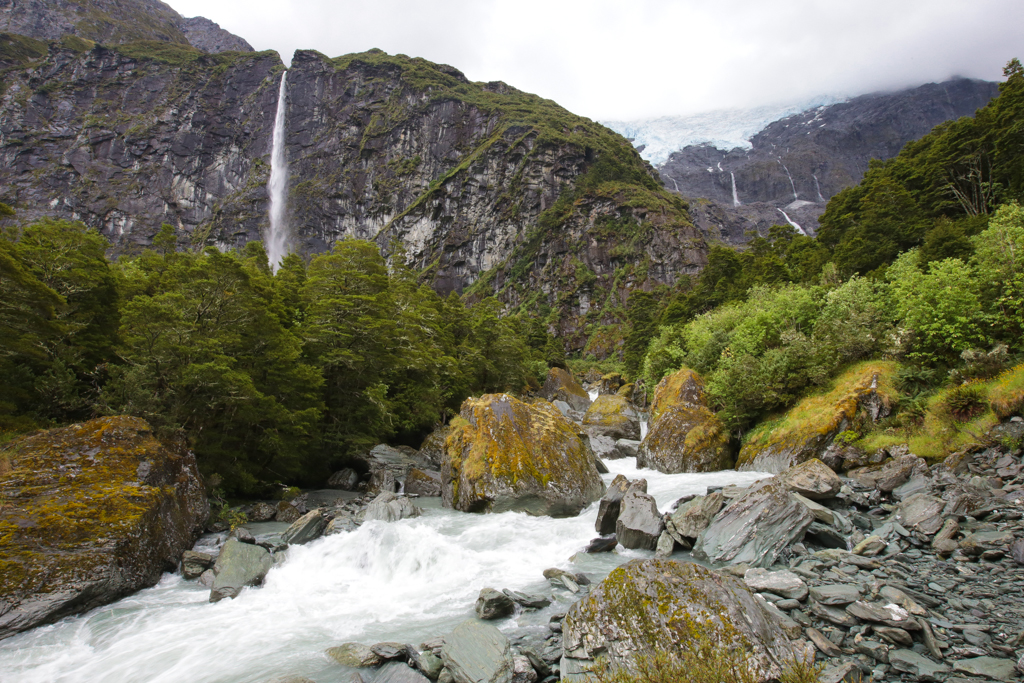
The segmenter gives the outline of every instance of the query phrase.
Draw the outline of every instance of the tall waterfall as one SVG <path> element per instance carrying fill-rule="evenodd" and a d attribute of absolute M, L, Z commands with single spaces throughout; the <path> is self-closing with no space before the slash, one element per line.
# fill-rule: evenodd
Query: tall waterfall
<path fill-rule="evenodd" d="M 790 218 L 786 212 L 781 209 L 777 209 L 785 218 L 788 223 L 792 226 L 802 235 L 807 235 L 807 234 L 800 225 L 795 222 Z"/>
<path fill-rule="evenodd" d="M 782 166 L 790 182 L 793 194 L 794 200 L 795 201 L 799 200 L 798 194 L 795 188 L 795 184 L 791 175 L 784 163 L 779 158 L 779 162 Z"/>
<path fill-rule="evenodd" d="M 732 192 L 733 206 L 738 208 L 741 204 L 738 195 L 734 172 L 730 172 L 732 183 Z"/>
<path fill-rule="evenodd" d="M 287 200 L 288 171 L 285 145 L 286 125 L 286 71 L 281 77 L 272 141 L 271 170 L 268 185 L 268 192 L 270 199 L 270 208 L 269 212 L 270 226 L 265 240 L 269 263 L 275 274 L 288 250 L 289 240 L 286 211 Z"/>
<path fill-rule="evenodd" d="M 823 203 L 827 203 L 827 202 L 822 195 L 820 189 L 820 185 L 818 180 L 815 174 L 812 174 L 813 179 L 814 178 L 816 190 L 819 202 Z"/>

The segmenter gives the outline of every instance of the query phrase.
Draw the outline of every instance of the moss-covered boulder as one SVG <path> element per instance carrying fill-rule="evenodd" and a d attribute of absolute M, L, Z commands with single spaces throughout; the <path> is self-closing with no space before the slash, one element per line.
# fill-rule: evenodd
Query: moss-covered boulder
<path fill-rule="evenodd" d="M 567 370 L 555 367 L 550 369 L 541 391 L 541 396 L 549 401 L 561 400 L 565 402 L 574 410 L 580 412 L 586 411 L 591 403 L 589 395 Z"/>
<path fill-rule="evenodd" d="M 613 394 L 604 394 L 598 396 L 587 410 L 583 418 L 582 423 L 587 433 L 593 436 L 602 436 L 614 439 L 638 439 L 640 435 L 640 427 L 639 416 L 625 397 Z"/>
<path fill-rule="evenodd" d="M 111 602 L 157 582 L 162 572 L 174 570 L 184 551 L 192 547 L 208 515 L 208 504 L 193 454 L 182 444 L 164 444 L 157 440 L 145 420 L 128 417 L 107 417 L 23 437 L 0 448 L 0 638 Z"/>
<path fill-rule="evenodd" d="M 723 424 L 707 406 L 703 380 L 693 370 L 683 369 L 664 378 L 656 388 L 652 406 L 650 427 L 646 437 L 638 448 L 636 465 L 669 473 L 690 473 L 715 471 L 732 468 L 733 460 L 728 433 Z"/>
<path fill-rule="evenodd" d="M 444 443 L 451 431 L 450 425 L 442 425 L 429 434 L 422 443 L 419 450 L 419 454 L 429 465 L 431 469 L 439 470 L 444 458 Z"/>
<path fill-rule="evenodd" d="M 631 561 L 617 568 L 586 597 L 572 606 L 563 621 L 563 655 L 560 668 L 563 680 L 598 680 L 589 673 L 599 666 L 597 659 L 605 658 L 612 667 L 634 670 L 637 658 L 659 651 L 692 653 L 709 644 L 714 651 L 745 651 L 749 658 L 746 665 L 758 681 L 778 680 L 785 665 L 801 654 L 778 625 L 776 619 L 738 578 L 709 570 L 697 564 L 655 559 Z"/>
<path fill-rule="evenodd" d="M 824 455 L 837 435 L 853 426 L 859 412 L 864 419 L 872 422 L 888 414 L 891 406 L 899 396 L 892 383 L 899 365 L 892 362 L 873 361 L 858 364 L 836 379 L 829 391 L 806 397 L 779 419 L 764 422 L 750 432 L 740 452 L 737 464 L 739 470 L 779 473 L 812 458 L 818 458 L 834 469 L 843 467 L 841 462 L 831 462 Z"/>
<path fill-rule="evenodd" d="M 576 426 L 547 403 L 527 404 L 505 394 L 492 394 L 466 400 L 446 442 L 445 460 L 442 467 L 442 504 L 446 507 L 468 512 L 498 512 L 514 510 L 536 515 L 569 516 L 577 514 L 590 503 L 600 498 L 605 489 L 590 449 L 577 432 Z"/>

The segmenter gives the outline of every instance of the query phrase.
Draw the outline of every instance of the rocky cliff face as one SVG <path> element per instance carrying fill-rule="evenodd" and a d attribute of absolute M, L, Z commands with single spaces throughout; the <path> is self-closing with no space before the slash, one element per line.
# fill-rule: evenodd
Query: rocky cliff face
<path fill-rule="evenodd" d="M 64 36 L 75 36 L 105 44 L 118 44 L 142 40 L 153 40 L 193 46 L 208 53 L 227 51 L 253 51 L 252 47 L 243 39 L 224 30 L 210 20 L 200 17 L 185 19 L 169 6 L 158 0 L 0 0 L 0 30 L 42 40 L 58 40 Z"/>
<path fill-rule="evenodd" d="M 600 125 L 502 83 L 473 84 L 452 67 L 375 51 L 333 59 L 311 51 L 298 51 L 288 75 L 286 139 L 290 173 L 289 212 L 293 247 L 304 252 L 323 251 L 342 238 L 375 239 L 386 252 L 398 244 L 440 291 L 460 291 L 473 284 L 480 293 L 498 292 L 508 304 L 544 311 L 566 331 L 580 331 L 587 322 L 617 319 L 627 287 L 674 282 L 679 274 L 697 272 L 704 263 L 705 243 L 688 219 L 686 204 L 663 189 L 655 173 L 623 138 Z M 104 231 L 120 252 L 146 245 L 164 221 L 179 228 L 180 241 L 235 247 L 261 237 L 267 223 L 266 181 L 281 62 L 274 53 L 204 55 L 182 46 L 141 42 L 114 48 L 36 44 L 43 56 L 25 53 L 21 68 L 11 71 L 0 105 L 0 199 L 15 205 L 22 219 L 55 214 L 81 220 Z"/>
<path fill-rule="evenodd" d="M 895 156 L 907 142 L 919 138 L 944 121 L 971 115 L 998 93 L 997 84 L 963 78 L 893 93 L 867 95 L 842 103 L 819 107 L 772 123 L 751 139 L 752 149 L 726 152 L 709 146 L 691 146 L 673 154 L 660 170 L 668 187 L 686 197 L 700 197 L 706 201 L 695 201 L 692 212 L 696 224 L 732 243 L 744 242 L 744 231 L 755 229 L 763 232 L 770 226 L 788 221 L 783 214 L 812 234 L 828 199 L 842 189 L 860 182 L 871 158 L 884 160 Z"/>

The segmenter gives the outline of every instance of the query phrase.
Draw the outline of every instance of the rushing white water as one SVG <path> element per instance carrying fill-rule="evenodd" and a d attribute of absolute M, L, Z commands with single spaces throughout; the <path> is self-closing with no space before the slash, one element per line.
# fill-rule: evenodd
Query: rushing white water
<path fill-rule="evenodd" d="M 787 222 L 797 230 L 802 236 L 807 234 L 800 225 L 795 222 L 790 218 L 786 212 L 781 209 L 777 209 L 783 215 Z"/>
<path fill-rule="evenodd" d="M 471 615 L 477 594 L 483 587 L 508 588 L 552 595 L 557 602 L 541 612 L 528 612 L 498 623 L 499 629 L 545 633 L 550 614 L 567 608 L 576 598 L 566 591 L 552 589 L 542 577 L 543 569 L 554 566 L 585 572 L 598 581 L 617 565 L 635 557 L 651 557 L 651 552 L 623 550 L 596 555 L 578 553 L 595 534 L 596 503 L 575 518 L 555 519 L 512 513 L 473 515 L 438 508 L 437 499 L 423 499 L 424 516 L 394 523 L 370 522 L 352 532 L 335 535 L 287 550 L 287 560 L 271 570 L 263 587 L 244 590 L 236 599 L 209 604 L 208 590 L 169 573 L 155 586 L 108 606 L 0 642 L 0 682 L 61 683 L 104 681 L 162 683 L 176 682 L 258 683 L 286 674 L 306 676 L 321 683 L 344 681 L 348 672 L 325 657 L 324 649 L 347 641 L 416 643 L 446 632 Z M 662 512 L 682 495 L 703 493 L 711 485 L 748 484 L 769 474 L 728 471 L 706 474 L 665 475 L 651 470 L 637 470 L 632 458 L 608 461 L 607 482 L 617 474 L 645 478 Z"/>
<path fill-rule="evenodd" d="M 734 172 L 730 172 L 732 183 L 732 192 L 733 206 L 738 208 L 741 204 L 738 195 L 735 177 Z"/>
<path fill-rule="evenodd" d="M 598 398 L 600 392 L 598 388 L 592 388 L 588 390 L 588 395 L 592 403 L 594 401 Z"/>
<path fill-rule="evenodd" d="M 271 169 L 268 184 L 268 192 L 270 200 L 269 218 L 270 226 L 265 242 L 269 263 L 275 274 L 289 248 L 289 237 L 286 211 L 287 207 L 288 171 L 285 142 L 287 97 L 286 84 L 287 70 L 281 76 L 272 140 Z"/>

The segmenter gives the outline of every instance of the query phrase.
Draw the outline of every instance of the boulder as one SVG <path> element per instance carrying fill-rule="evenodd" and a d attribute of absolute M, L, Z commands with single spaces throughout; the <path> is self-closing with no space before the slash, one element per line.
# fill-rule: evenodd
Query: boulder
<path fill-rule="evenodd" d="M 924 460 L 913 455 L 907 454 L 888 462 L 874 475 L 875 487 L 883 493 L 889 493 L 909 480 L 912 474 L 916 472 L 924 473 L 928 471 L 927 464 Z"/>
<path fill-rule="evenodd" d="M 587 437 L 589 445 L 596 458 L 602 458 L 615 459 L 621 457 L 616 448 L 616 441 L 614 437 L 597 434 L 589 434 Z"/>
<path fill-rule="evenodd" d="M 1015 675 L 1015 668 L 1014 661 L 1010 659 L 984 656 L 962 659 L 954 662 L 953 671 L 975 676 L 980 676 L 990 679 L 1004 681 L 1010 681 Z"/>
<path fill-rule="evenodd" d="M 769 567 L 784 548 L 800 539 L 814 518 L 807 508 L 793 500 L 785 483 L 775 478 L 757 483 L 719 514 L 701 534 L 694 545 L 693 554 L 696 558 L 712 562 L 732 564 L 746 563 L 753 567 Z"/>
<path fill-rule="evenodd" d="M 476 614 L 479 619 L 486 620 L 490 620 L 503 618 L 512 614 L 515 608 L 515 603 L 512 598 L 504 593 L 491 588 L 485 588 L 480 591 L 475 608 Z"/>
<path fill-rule="evenodd" d="M 620 512 L 621 502 L 632 483 L 624 476 L 619 473 L 614 479 L 600 500 L 598 513 L 595 525 L 596 531 L 602 535 L 614 533 Z M 646 491 L 646 481 L 643 479 L 643 490 Z"/>
<path fill-rule="evenodd" d="M 244 587 L 260 585 L 273 565 L 273 558 L 267 550 L 260 546 L 241 542 L 235 538 L 230 538 L 224 544 L 213 568 L 215 576 L 209 599 L 210 602 L 217 602 L 223 599 L 236 597 Z"/>
<path fill-rule="evenodd" d="M 445 442 L 451 431 L 451 427 L 447 424 L 437 428 L 426 437 L 422 443 L 419 450 L 419 455 L 421 459 L 425 460 L 431 469 L 440 470 L 444 460 L 444 454 Z"/>
<path fill-rule="evenodd" d="M 367 490 L 372 493 L 378 493 L 387 491 L 396 492 L 400 484 L 404 483 L 408 472 L 414 467 L 426 468 L 427 464 L 427 459 L 412 448 L 407 450 L 403 447 L 396 448 L 383 444 L 376 445 L 367 453 L 355 456 L 352 458 L 359 470 L 370 473 Z"/>
<path fill-rule="evenodd" d="M 429 683 L 429 679 L 421 673 L 412 668 L 404 662 L 389 662 L 380 668 L 370 683 Z"/>
<path fill-rule="evenodd" d="M 561 368 L 550 368 L 547 378 L 541 390 L 541 396 L 549 401 L 560 400 L 566 402 L 574 411 L 585 412 L 590 406 L 591 402 L 589 396 L 579 383 L 575 381 L 570 373 Z"/>
<path fill-rule="evenodd" d="M 613 458 L 635 457 L 637 454 L 639 446 L 641 442 L 636 440 L 628 439 L 618 439 L 615 443 L 616 454 L 607 457 L 615 459 Z"/>
<path fill-rule="evenodd" d="M 338 533 L 355 531 L 359 526 L 349 513 L 342 512 L 336 515 L 327 525 L 323 535 L 332 535 Z"/>
<path fill-rule="evenodd" d="M 387 522 L 394 522 L 402 519 L 416 517 L 420 515 L 422 511 L 412 503 L 411 499 L 386 491 L 379 494 L 368 506 L 364 515 L 364 522 L 377 520 Z"/>
<path fill-rule="evenodd" d="M 787 470 L 779 476 L 791 490 L 811 500 L 820 500 L 834 497 L 840 490 L 842 483 L 838 475 L 820 460 L 816 458 L 811 458 Z"/>
<path fill-rule="evenodd" d="M 835 380 L 833 387 L 828 393 L 808 396 L 794 407 L 780 420 L 750 433 L 740 451 L 737 466 L 738 470 L 780 473 L 811 458 L 824 459 L 825 453 L 837 435 L 850 428 L 859 410 L 863 409 L 873 420 L 886 416 L 898 393 L 890 385 L 898 366 L 891 362 L 873 361 L 858 364 Z"/>
<path fill-rule="evenodd" d="M 372 650 L 371 647 L 360 643 L 344 643 L 344 644 L 327 649 L 325 653 L 340 665 L 356 668 L 361 668 L 377 666 L 382 662 L 381 657 Z"/>
<path fill-rule="evenodd" d="M 921 681 L 934 681 L 941 680 L 949 671 L 949 667 L 935 662 L 928 658 L 909 649 L 900 649 L 889 652 L 889 665 L 897 671 L 908 674 Z"/>
<path fill-rule="evenodd" d="M 762 568 L 751 568 L 744 573 L 744 581 L 751 590 L 757 592 L 768 592 L 786 598 L 801 600 L 808 596 L 808 588 L 802 579 L 794 573 L 787 570 L 769 571 Z"/>
<path fill-rule="evenodd" d="M 655 550 L 665 526 L 654 498 L 636 487 L 631 487 L 621 501 L 621 511 L 617 521 L 615 530 L 617 539 L 625 548 Z"/>
<path fill-rule="evenodd" d="M 327 524 L 319 508 L 309 512 L 297 520 L 283 533 L 281 538 L 282 542 L 291 545 L 302 545 L 322 536 Z"/>
<path fill-rule="evenodd" d="M 404 492 L 409 495 L 413 494 L 426 497 L 437 497 L 441 495 L 441 477 L 439 471 L 425 470 L 417 468 L 411 468 L 405 480 Z"/>
<path fill-rule="evenodd" d="M 277 505 L 275 520 L 279 522 L 291 524 L 300 518 L 302 514 L 291 502 L 285 501 L 280 501 Z"/>
<path fill-rule="evenodd" d="M 331 475 L 327 482 L 328 488 L 350 491 L 356 490 L 360 481 L 360 476 L 353 468 L 344 468 L 343 469 Z"/>
<path fill-rule="evenodd" d="M 697 496 L 679 506 L 668 518 L 666 522 L 666 530 L 681 544 L 689 544 L 703 532 L 722 508 L 724 501 L 724 496 L 719 490 L 704 496 Z"/>
<path fill-rule="evenodd" d="M 261 501 L 253 504 L 248 511 L 247 516 L 249 522 L 264 522 L 273 520 L 277 513 L 277 509 L 269 503 Z"/>
<path fill-rule="evenodd" d="M 691 370 L 684 369 L 662 379 L 656 388 L 652 405 L 649 432 L 637 449 L 637 465 L 669 473 L 687 473 L 716 471 L 731 468 L 733 463 L 728 434 L 722 423 L 707 406 L 703 380 Z"/>
<path fill-rule="evenodd" d="M 597 397 L 587 410 L 583 417 L 582 424 L 587 433 L 592 436 L 604 436 L 609 437 L 613 440 L 622 438 L 633 439 L 638 439 L 640 435 L 639 416 L 628 401 L 624 397 L 610 394 L 605 394 Z"/>
<path fill-rule="evenodd" d="M 941 514 L 946 502 L 925 494 L 915 494 L 900 503 L 896 513 L 896 520 L 905 528 L 918 531 L 930 536 L 939 531 L 944 522 Z"/>
<path fill-rule="evenodd" d="M 710 639 L 719 647 L 744 648 L 749 654 L 749 665 L 756 681 L 764 682 L 779 678 L 786 663 L 798 656 L 798 650 L 782 632 L 776 620 L 736 577 L 712 571 L 696 564 L 654 559 L 631 561 L 617 568 L 587 596 L 572 606 L 562 622 L 563 650 L 561 669 L 563 680 L 584 680 L 583 673 L 597 668 L 599 658 L 605 658 L 612 667 L 631 668 L 638 654 L 684 648 L 692 637 L 699 641 Z"/>
<path fill-rule="evenodd" d="M 214 565 L 215 558 L 208 554 L 196 551 L 188 550 L 183 553 L 181 564 L 181 571 L 183 578 L 190 580 L 198 579 L 203 573 Z"/>
<path fill-rule="evenodd" d="M 0 447 L 0 485 L 4 503 L 0 508 L 0 640 L 24 630 L 107 604 L 156 583 L 164 571 L 175 571 L 184 551 L 191 549 L 209 514 L 205 492 L 193 454 L 181 443 L 162 443 L 154 437 L 150 424 L 137 418 L 119 416 L 102 418 L 17 438 Z"/>
<path fill-rule="evenodd" d="M 493 394 L 465 400 L 458 423 L 447 440 L 445 461 L 442 470 L 442 504 L 446 507 L 469 512 L 500 512 L 513 510 L 535 515 L 574 516 L 604 493 L 604 486 L 596 467 L 592 453 L 577 432 L 576 427 L 547 402 L 527 404 L 505 394 Z"/>
<path fill-rule="evenodd" d="M 514 664 L 509 641 L 506 636 L 493 626 L 475 621 L 465 621 L 456 627 L 449 635 L 445 636 L 441 656 L 445 668 L 450 674 L 455 683 L 511 683 L 514 669 Z"/>

